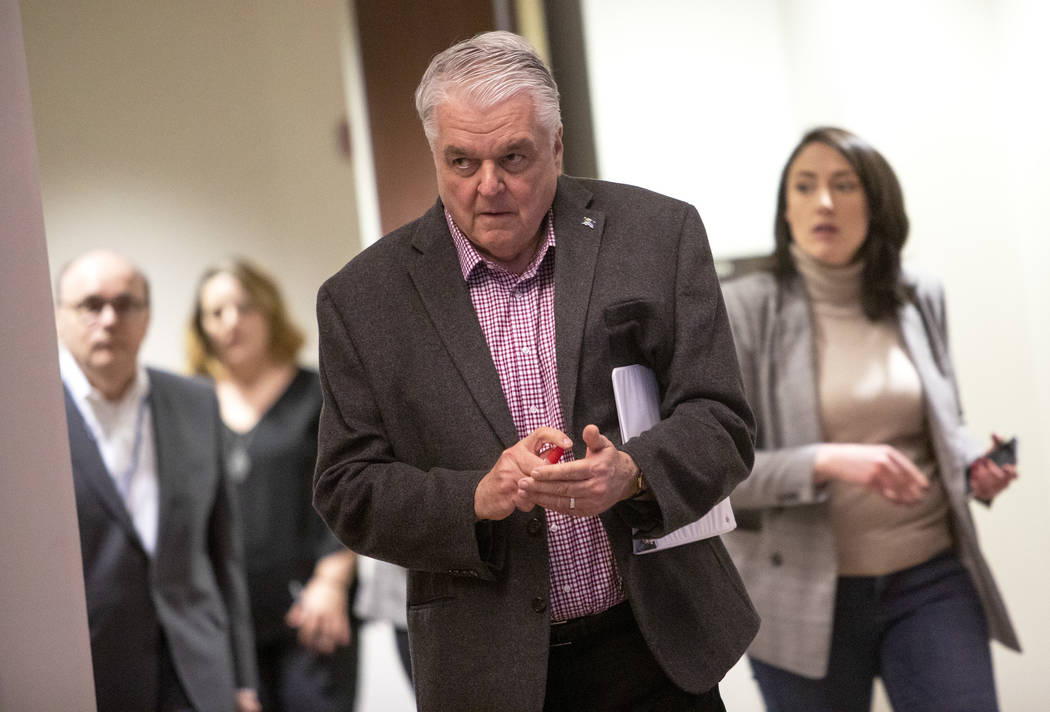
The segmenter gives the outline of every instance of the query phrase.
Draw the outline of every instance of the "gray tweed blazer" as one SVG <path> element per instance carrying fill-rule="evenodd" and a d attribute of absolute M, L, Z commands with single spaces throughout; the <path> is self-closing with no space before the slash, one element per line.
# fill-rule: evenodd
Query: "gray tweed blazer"
<path fill-rule="evenodd" d="M 835 547 L 825 493 L 813 487 L 812 468 L 816 450 L 822 439 L 815 367 L 815 348 L 810 308 L 801 278 L 780 285 L 771 273 L 762 271 L 724 283 L 723 289 L 747 394 L 759 424 L 755 465 L 751 476 L 732 493 L 734 509 L 755 510 L 758 528 L 735 530 L 725 540 L 763 621 L 749 654 L 769 664 L 812 678 L 823 677 L 827 670 L 837 575 Z M 965 469 L 986 449 L 965 430 L 949 351 L 943 291 L 937 281 L 907 273 L 904 280 L 915 289 L 915 299 L 900 308 L 898 315 L 903 341 L 922 382 L 926 415 L 941 478 L 947 494 L 956 552 L 971 574 L 987 616 L 990 636 L 1017 650 L 1020 646 L 990 571 L 980 551 L 969 507 Z"/>
<path fill-rule="evenodd" d="M 314 502 L 332 529 L 352 550 L 408 568 L 408 621 L 417 700 L 422 710 L 542 710 L 549 642 L 547 529 L 543 511 L 517 512 L 499 522 L 474 522 L 474 488 L 504 450 L 519 441 L 493 361 L 476 316 L 439 201 L 425 216 L 379 240 L 324 284 L 319 292 L 320 368 L 324 396 Z M 561 177 L 554 202 L 557 381 L 566 429 L 574 438 L 577 459 L 584 455 L 580 432 L 590 422 L 620 445 L 610 369 L 633 362 L 648 364 L 659 376 L 663 422 L 623 446 L 646 473 L 654 502 L 620 502 L 601 516 L 636 619 L 657 660 L 680 687 L 695 692 L 712 688 L 743 653 L 759 623 L 721 540 L 715 538 L 643 556 L 632 554 L 632 526 L 659 535 L 697 519 L 748 475 L 752 460 L 753 419 L 743 395 L 730 332 L 705 233 L 697 211 L 685 203 L 629 186 Z"/>

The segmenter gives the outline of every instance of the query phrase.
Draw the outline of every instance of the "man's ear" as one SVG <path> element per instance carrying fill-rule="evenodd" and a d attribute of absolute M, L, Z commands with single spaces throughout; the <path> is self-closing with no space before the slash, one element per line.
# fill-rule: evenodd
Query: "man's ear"
<path fill-rule="evenodd" d="M 562 139 L 563 135 L 563 127 L 559 126 L 555 135 L 553 149 L 559 175 L 562 173 L 563 165 L 563 143 Z"/>

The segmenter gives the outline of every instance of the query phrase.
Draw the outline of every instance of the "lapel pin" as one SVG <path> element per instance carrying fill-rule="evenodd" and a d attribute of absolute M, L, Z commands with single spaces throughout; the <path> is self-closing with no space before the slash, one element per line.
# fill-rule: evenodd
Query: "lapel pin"
<path fill-rule="evenodd" d="M 590 217 L 584 217 L 581 224 L 591 229 L 594 229 L 595 225 L 594 219 Z"/>

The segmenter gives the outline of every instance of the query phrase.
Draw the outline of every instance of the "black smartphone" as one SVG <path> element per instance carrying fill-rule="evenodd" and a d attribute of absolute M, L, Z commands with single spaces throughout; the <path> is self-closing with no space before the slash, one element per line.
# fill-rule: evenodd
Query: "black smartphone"
<path fill-rule="evenodd" d="M 995 463 L 1000 466 L 1008 464 L 1016 464 L 1017 460 L 1017 438 L 1015 437 L 1001 443 L 990 452 L 986 456 Z"/>

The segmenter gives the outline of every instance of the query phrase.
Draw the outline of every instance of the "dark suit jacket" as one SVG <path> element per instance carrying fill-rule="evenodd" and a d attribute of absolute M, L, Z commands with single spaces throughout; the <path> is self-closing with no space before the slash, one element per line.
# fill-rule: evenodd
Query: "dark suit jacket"
<path fill-rule="evenodd" d="M 256 675 L 247 595 L 242 568 L 239 527 L 231 507 L 231 494 L 221 463 L 219 416 L 214 394 L 206 385 L 150 369 L 151 399 L 159 484 L 158 538 L 151 562 L 77 406 L 67 391 L 66 406 L 80 535 L 98 712 L 124 712 L 157 708 L 159 650 L 164 640 L 187 696 L 198 712 L 227 712 L 234 709 L 236 687 L 255 687 Z"/>
<path fill-rule="evenodd" d="M 408 613 L 414 674 L 420 709 L 540 710 L 544 700 L 549 631 L 547 531 L 542 510 L 514 513 L 503 521 L 474 523 L 474 488 L 503 451 L 519 440 L 468 291 L 439 201 L 425 216 L 379 240 L 323 285 L 317 298 L 323 394 L 315 505 L 347 547 L 409 568 Z M 632 553 L 632 526 L 656 535 L 696 520 L 747 476 L 752 460 L 753 420 L 743 394 L 729 327 L 703 226 L 694 207 L 638 188 L 562 177 L 555 198 L 555 309 L 558 385 L 567 432 L 574 440 L 577 458 L 583 458 L 582 428 L 592 422 L 620 446 L 611 381 L 612 367 L 638 362 L 654 367 L 661 387 L 663 423 L 623 446 L 643 470 L 656 501 L 619 503 L 601 516 L 638 623 L 657 660 L 680 687 L 695 692 L 712 688 L 741 654 L 757 629 L 757 620 L 741 582 L 719 538 L 639 557 Z"/>

